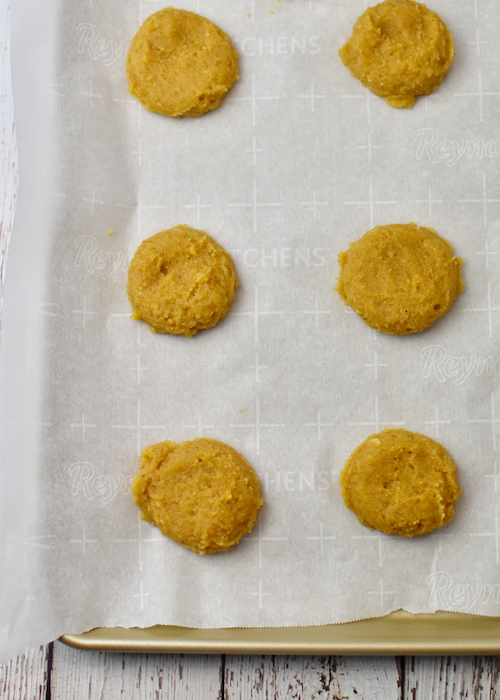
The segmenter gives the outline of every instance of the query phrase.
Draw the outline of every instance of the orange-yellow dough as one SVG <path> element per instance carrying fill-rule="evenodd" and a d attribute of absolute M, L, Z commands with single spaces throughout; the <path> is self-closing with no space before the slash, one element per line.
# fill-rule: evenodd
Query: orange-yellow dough
<path fill-rule="evenodd" d="M 461 275 L 462 259 L 454 256 L 452 246 L 433 230 L 411 223 L 377 226 L 349 246 L 348 250 L 339 254 L 340 273 L 336 289 L 342 298 L 372 329 L 395 335 L 405 335 L 420 332 L 432 325 L 437 319 L 446 314 L 464 288 Z"/>
<path fill-rule="evenodd" d="M 204 231 L 196 230 L 184 225 L 179 225 L 171 229 L 160 232 L 142 242 L 130 263 L 127 290 L 133 311 L 132 319 L 145 321 L 152 332 L 191 336 L 200 330 L 212 327 L 227 314 L 234 298 L 234 291 L 238 284 L 233 262 L 230 255 Z"/>
<path fill-rule="evenodd" d="M 360 523 L 371 529 L 375 529 L 383 533 L 409 537 L 426 534 L 451 521 L 461 490 L 458 481 L 455 464 L 443 446 L 426 436 L 401 429 L 389 429 L 369 436 L 350 456 L 341 473 L 340 484 L 345 505 L 355 513 Z"/>
<path fill-rule="evenodd" d="M 134 479 L 131 487 L 134 499 L 141 510 L 141 517 L 159 528 L 162 534 L 185 547 L 200 554 L 222 552 L 239 542 L 242 537 L 252 530 L 263 501 L 261 497 L 259 480 L 251 466 L 236 450 L 225 444 L 209 438 L 200 438 L 179 444 L 167 441 L 152 445 L 142 451 L 138 474 Z"/>
<path fill-rule="evenodd" d="M 361 83 L 375 94 L 384 98 L 391 107 L 412 108 L 416 96 L 429 94 L 436 90 L 449 70 L 454 54 L 454 46 L 451 34 L 439 16 L 424 5 L 410 0 L 386 0 L 374 7 L 368 8 L 355 23 L 351 37 L 339 51 L 342 62 Z"/>
<path fill-rule="evenodd" d="M 207 19 L 192 12 L 168 7 L 148 17 L 132 40 L 127 58 L 128 91 L 150 110 L 171 117 L 195 117 L 217 108 L 238 76 L 237 53 L 234 49 L 228 36 L 218 27 Z"/>

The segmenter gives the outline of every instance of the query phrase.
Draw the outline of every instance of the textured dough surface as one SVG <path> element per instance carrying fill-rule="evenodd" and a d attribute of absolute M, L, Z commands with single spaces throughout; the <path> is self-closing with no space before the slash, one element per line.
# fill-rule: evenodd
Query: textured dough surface
<path fill-rule="evenodd" d="M 205 232 L 181 224 L 171 229 L 162 231 L 143 241 L 135 253 L 129 268 L 127 291 L 132 307 L 134 320 L 144 320 L 152 332 L 191 336 L 200 330 L 212 327 L 227 314 L 234 298 L 234 291 L 238 284 L 233 262 L 230 255 Z"/>
<path fill-rule="evenodd" d="M 263 501 L 261 497 L 259 480 L 251 466 L 236 450 L 226 444 L 207 438 L 200 438 L 179 444 L 167 441 L 152 445 L 142 451 L 138 475 L 133 479 L 132 490 L 135 501 L 142 511 L 141 517 L 159 528 L 162 534 L 189 549 L 200 554 L 222 552 L 239 542 L 242 537 L 252 530 Z"/>
<path fill-rule="evenodd" d="M 457 297 L 464 289 L 461 274 L 462 259 L 453 255 L 453 247 L 432 229 L 420 227 L 413 223 L 377 226 L 349 246 L 348 250 L 339 254 L 340 273 L 336 289 L 344 301 L 372 328 L 392 335 L 406 335 L 424 330 L 449 311 Z"/>
<path fill-rule="evenodd" d="M 383 533 L 409 537 L 426 534 L 451 521 L 461 490 L 458 481 L 455 464 L 443 446 L 428 437 L 401 429 L 390 429 L 370 436 L 352 453 L 341 472 L 340 485 L 346 506 L 355 513 L 360 523 L 371 529 L 375 529 Z"/>
<path fill-rule="evenodd" d="M 412 108 L 416 96 L 430 94 L 439 86 L 449 69 L 454 55 L 453 39 L 447 27 L 438 15 L 422 4 L 409 0 L 387 0 L 373 7 L 367 9 L 355 23 L 351 37 L 339 51 L 342 62 L 361 83 L 377 95 L 385 98 L 389 105 L 400 108 Z"/>
<path fill-rule="evenodd" d="M 168 7 L 148 17 L 132 40 L 127 58 L 128 91 L 148 109 L 172 117 L 195 117 L 217 108 L 238 76 L 237 53 L 234 49 L 228 36 L 218 27 L 207 19 L 192 12 Z"/>

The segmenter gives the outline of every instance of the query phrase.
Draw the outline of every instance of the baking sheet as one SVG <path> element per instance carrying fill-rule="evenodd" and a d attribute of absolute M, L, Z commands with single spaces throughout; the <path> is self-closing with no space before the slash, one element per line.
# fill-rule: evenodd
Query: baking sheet
<path fill-rule="evenodd" d="M 2 461 L 1 518 L 2 548 L 2 647 L 7 657 L 66 632 L 104 626 L 147 627 L 159 623 L 197 628 L 319 625 L 384 615 L 397 608 L 424 613 L 440 609 L 490 615 L 499 613 L 498 442 L 498 249 L 499 228 L 497 120 L 500 104 L 495 84 L 499 61 L 498 14 L 492 1 L 432 3 L 453 31 L 458 56 L 438 93 L 419 100 L 412 111 L 393 110 L 358 85 L 340 63 L 336 52 L 365 6 L 363 2 L 214 0 L 203 4 L 202 12 L 229 33 L 239 51 L 241 78 L 219 110 L 198 120 L 170 120 L 145 112 L 127 93 L 123 65 L 126 48 L 140 21 L 163 4 L 145 1 L 94 2 L 73 7 L 59 1 L 13 7 L 13 70 L 21 178 L 18 209 L 7 269 L 2 336 Z M 142 447 L 162 439 L 186 440 L 201 434 L 226 441 L 245 455 L 260 476 L 266 502 L 255 531 L 227 555 L 199 558 L 165 540 L 139 518 L 128 489 Z M 446 317 L 419 337 L 393 338 L 371 332 L 334 294 L 338 252 L 374 224 L 409 220 L 436 228 L 465 260 L 466 290 Z M 441 440 L 457 461 L 464 493 L 451 526 L 411 543 L 365 531 L 344 507 L 337 486 L 340 469 L 353 448 L 371 432 L 397 424 Z M 205 229 L 233 254 L 241 285 L 231 312 L 216 328 L 189 339 L 155 336 L 131 320 L 125 289 L 127 263 L 142 238 L 181 222 Z M 177 6 L 201 12 L 198 2 L 186 0 Z"/>
<path fill-rule="evenodd" d="M 96 629 L 82 635 L 64 635 L 60 641 L 79 649 L 142 653 L 200 653 L 309 655 L 497 655 L 500 651 L 500 619 L 442 612 L 425 615 L 412 615 L 403 611 L 396 611 L 385 617 L 342 624 L 310 627 L 297 627 L 209 630 L 197 630 L 175 627 L 157 626 L 145 629 Z"/>

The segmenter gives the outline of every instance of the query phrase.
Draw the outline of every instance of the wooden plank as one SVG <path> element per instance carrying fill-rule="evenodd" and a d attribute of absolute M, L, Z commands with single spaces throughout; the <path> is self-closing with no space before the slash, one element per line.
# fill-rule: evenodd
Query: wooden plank
<path fill-rule="evenodd" d="M 79 699 L 94 700 L 104 698 L 120 698 L 120 700 L 138 700 L 170 698 L 177 700 L 216 700 L 221 697 L 221 656 L 193 655 L 131 654 L 96 652 L 86 652 L 71 648 L 59 642 L 55 642 L 52 665 L 51 682 L 51 700 Z"/>
<path fill-rule="evenodd" d="M 300 700 L 337 700 L 401 700 L 402 696 L 400 673 L 395 657 L 336 657 L 304 656 L 227 656 L 225 664 L 225 700 L 248 700 L 258 698 L 300 698 Z"/>
<path fill-rule="evenodd" d="M 6 664 L 0 665 L 0 699 L 5 700 L 45 700 L 47 688 L 47 662 L 49 654 L 49 645 L 37 648 L 12 660 Z"/>
<path fill-rule="evenodd" d="M 463 699 L 472 700 L 500 700 L 500 684 L 499 680 L 500 662 L 500 657 L 445 656 L 441 657 L 410 657 L 406 660 L 405 669 L 405 697 L 412 700 L 459 700 Z"/>

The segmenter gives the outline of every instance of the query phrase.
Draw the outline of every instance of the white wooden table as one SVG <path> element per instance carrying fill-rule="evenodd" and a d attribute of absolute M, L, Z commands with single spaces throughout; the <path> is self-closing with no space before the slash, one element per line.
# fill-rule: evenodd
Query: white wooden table
<path fill-rule="evenodd" d="M 118 654 L 80 651 L 72 649 L 58 641 L 35 650 L 0 667 L 0 699 L 48 699 L 109 698 L 159 700 L 163 698 L 217 700 L 261 698 L 278 698 L 350 700 L 458 700 L 462 698 L 487 700 L 500 698 L 500 659 L 496 657 L 353 657 L 174 655 Z"/>
<path fill-rule="evenodd" d="M 401 699 L 422 700 L 456 700 L 463 698 L 500 699 L 500 657 L 357 657 L 174 655 L 120 654 L 78 651 L 56 641 L 31 651 L 0 666 L 0 698 L 49 700 L 63 698 L 111 698 L 157 700 L 162 698 L 226 700 L 230 698 L 327 698 L 349 700 Z M 17 171 L 12 104 L 10 97 L 8 39 L 10 4 L 9 0 L 0 0 L 0 128 L 2 151 L 0 162 L 0 195 L 2 199 L 2 217 L 0 223 L 0 284 L 3 284 L 4 256 L 11 228 L 17 188 Z"/>

